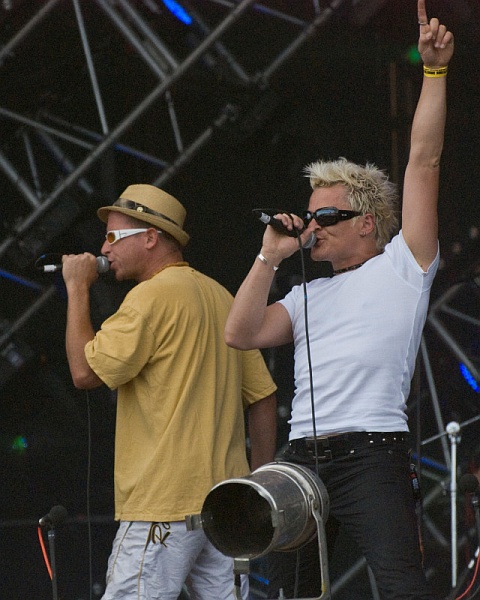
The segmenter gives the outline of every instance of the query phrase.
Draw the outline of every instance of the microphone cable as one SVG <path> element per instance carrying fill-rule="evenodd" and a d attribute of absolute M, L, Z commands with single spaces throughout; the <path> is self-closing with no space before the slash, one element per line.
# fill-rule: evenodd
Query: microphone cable
<path fill-rule="evenodd" d="M 313 371 L 311 355 L 308 314 L 308 299 L 305 262 L 303 251 L 305 249 L 311 249 L 315 240 L 313 236 L 313 241 L 305 247 L 302 243 L 300 236 L 301 233 L 295 226 L 292 231 L 286 231 L 281 223 L 277 223 L 275 219 L 270 219 L 273 213 L 277 212 L 287 214 L 291 216 L 289 212 L 279 209 L 255 209 L 251 212 L 260 217 L 261 221 L 279 231 L 291 237 L 296 237 L 300 251 L 301 269 L 301 274 L 304 302 L 304 322 L 306 342 L 307 361 L 309 376 L 310 398 L 313 438 L 317 438 L 314 391 L 313 382 Z M 315 443 L 315 450 L 314 454 L 315 462 L 315 473 L 319 476 L 319 464 L 318 449 Z M 322 276 L 333 276 L 333 267 L 329 262 L 329 273 Z"/>
<path fill-rule="evenodd" d="M 315 411 L 315 398 L 313 380 L 313 371 L 311 355 L 309 328 L 308 309 L 308 301 L 307 282 L 305 260 L 302 244 L 299 231 L 295 229 L 300 252 L 301 274 L 303 294 L 305 338 L 306 342 L 307 361 L 309 376 L 310 399 L 312 422 L 312 428 L 314 440 L 317 440 L 316 418 Z M 293 598 L 297 598 L 300 579 L 300 549 L 296 550 L 294 585 Z M 315 473 L 319 478 L 319 464 L 318 449 L 316 444 L 314 444 Z"/>
<path fill-rule="evenodd" d="M 302 283 L 304 295 L 304 315 L 305 337 L 309 378 L 310 398 L 312 425 L 313 438 L 316 442 L 317 437 L 315 403 L 314 383 L 313 378 L 313 369 L 311 355 L 308 312 L 308 298 L 306 276 L 305 261 L 303 252 L 301 252 Z M 319 477 L 319 464 L 318 449 L 316 443 L 314 443 L 315 472 Z"/>
<path fill-rule="evenodd" d="M 91 493 L 91 466 L 92 444 L 91 421 L 90 395 L 88 390 L 86 390 L 86 398 L 87 430 L 87 458 L 86 481 L 86 509 L 87 531 L 89 580 L 89 599 L 93 600 L 93 570 L 92 541 L 91 518 L 90 493 Z"/>
<path fill-rule="evenodd" d="M 303 293 L 304 313 L 304 320 L 307 360 L 309 378 L 310 396 L 310 400 L 312 423 L 313 439 L 317 439 L 316 419 L 315 408 L 315 398 L 313 380 L 313 369 L 312 365 L 310 341 L 308 311 L 308 297 L 306 276 L 305 259 L 299 231 L 295 229 L 300 252 L 301 272 Z M 319 464 L 318 449 L 316 443 L 314 445 L 315 473 L 319 476 Z"/>
<path fill-rule="evenodd" d="M 44 265 L 48 261 L 58 263 L 62 261 L 63 253 L 44 253 L 36 258 L 34 262 L 34 267 L 38 270 L 42 270 Z"/>

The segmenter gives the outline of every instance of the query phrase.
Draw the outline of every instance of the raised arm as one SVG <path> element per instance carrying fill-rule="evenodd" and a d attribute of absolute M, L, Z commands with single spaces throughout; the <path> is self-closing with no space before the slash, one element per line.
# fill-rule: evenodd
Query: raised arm
<path fill-rule="evenodd" d="M 422 269 L 426 271 L 436 256 L 438 245 L 438 214 L 439 166 L 443 148 L 446 113 L 446 69 L 452 56 L 454 42 L 452 33 L 434 17 L 428 21 L 424 0 L 418 0 L 418 19 L 420 30 L 418 48 L 424 64 L 424 74 L 421 92 L 412 124 L 410 154 L 405 174 L 402 213 L 402 232 L 406 242 Z"/>
<path fill-rule="evenodd" d="M 80 255 L 67 255 L 63 257 L 63 273 L 68 295 L 66 338 L 66 352 L 70 370 L 74 384 L 78 389 L 92 389 L 100 386 L 103 382 L 90 367 L 86 359 L 84 348 L 87 342 L 93 339 L 95 334 L 90 319 L 90 307 L 89 290 L 91 285 L 98 277 L 95 258 L 92 254 L 85 253 Z"/>
<path fill-rule="evenodd" d="M 267 306 L 269 293 L 276 269 L 283 259 L 291 255 L 299 248 L 297 239 L 277 233 L 272 227 L 267 226 L 263 239 L 262 248 L 251 269 L 237 293 L 226 324 L 225 335 L 225 340 L 228 345 L 243 350 L 272 347 L 288 343 L 293 339 L 290 318 L 285 308 L 279 302 Z M 277 215 L 283 222 L 286 227 L 292 228 L 292 218 L 286 215 Z M 300 229 L 304 225 L 299 217 L 294 217 L 295 225 Z M 306 242 L 304 238 L 309 234 L 302 234 L 302 243 Z"/>

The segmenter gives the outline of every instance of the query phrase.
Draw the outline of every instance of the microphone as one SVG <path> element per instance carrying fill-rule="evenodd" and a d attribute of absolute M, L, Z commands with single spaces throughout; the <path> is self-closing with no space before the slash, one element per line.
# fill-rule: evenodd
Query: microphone
<path fill-rule="evenodd" d="M 66 519 L 68 515 L 67 511 L 62 505 L 57 505 L 52 508 L 48 514 L 43 517 L 39 519 L 39 526 L 44 527 L 52 528 L 61 523 Z"/>
<path fill-rule="evenodd" d="M 109 262 L 107 257 L 103 256 L 96 257 L 97 267 L 97 273 L 106 273 L 110 267 Z M 63 264 L 51 264 L 49 265 L 44 265 L 39 267 L 41 271 L 46 272 L 56 272 L 62 270 Z"/>
<path fill-rule="evenodd" d="M 274 217 L 273 215 L 283 211 L 273 209 L 253 209 L 252 212 L 257 218 L 265 224 L 273 227 L 279 233 L 292 237 L 296 237 L 304 231 L 305 227 L 300 230 L 295 228 L 291 230 L 287 229 L 280 220 Z M 316 235 L 312 232 L 309 238 L 302 246 L 303 249 L 310 249 L 316 243 Z"/>
<path fill-rule="evenodd" d="M 446 433 L 450 435 L 455 435 L 459 433 L 460 431 L 460 427 L 459 423 L 453 421 L 449 423 L 448 423 L 446 427 Z"/>

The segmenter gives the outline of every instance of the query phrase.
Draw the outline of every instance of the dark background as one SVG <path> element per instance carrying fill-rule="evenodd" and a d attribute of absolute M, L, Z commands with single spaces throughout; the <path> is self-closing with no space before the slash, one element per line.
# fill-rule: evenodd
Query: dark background
<path fill-rule="evenodd" d="M 57 530 L 57 560 L 61 598 L 88 598 L 90 576 L 101 588 L 115 526 L 113 522 L 113 448 L 115 395 L 103 388 L 87 393 L 73 389 L 64 350 L 66 300 L 61 274 L 45 275 L 34 267 L 41 253 L 99 252 L 105 230 L 94 214 L 98 207 L 111 202 L 131 183 L 152 183 L 164 176 L 160 186 L 177 197 L 187 208 L 186 230 L 192 235 L 185 258 L 235 293 L 260 247 L 263 227 L 251 217 L 251 208 L 275 206 L 293 210 L 303 210 L 310 192 L 302 168 L 317 158 L 332 159 L 342 155 L 355 162 L 372 162 L 387 170 L 400 187 L 407 156 L 409 128 L 421 82 L 421 67 L 410 50 L 416 45 L 418 31 L 415 0 L 341 2 L 325 22 L 265 82 L 258 76 L 303 30 L 300 25 L 276 19 L 259 6 L 279 10 L 307 24 L 314 21 L 313 2 L 272 0 L 250 9 L 222 40 L 251 76 L 248 83 L 237 81 L 214 52 L 201 58 L 170 86 L 186 147 L 229 106 L 236 115 L 214 131 L 208 142 L 171 172 L 113 145 L 83 173 L 89 190 L 74 182 L 43 215 L 24 226 L 34 209 L 25 201 L 21 181 L 38 190 L 41 205 L 69 173 L 60 159 L 52 160 L 34 125 L 9 117 L 6 110 L 57 128 L 59 120 L 89 132 L 102 133 L 72 3 L 60 2 L 0 64 L 0 195 L 0 245 L 0 286 L 0 599 L 50 598 L 51 586 L 41 555 L 35 523 L 57 503 L 67 507 L 69 520 Z M 428 323 L 425 332 L 426 354 L 420 357 L 409 406 L 411 428 L 416 438 L 425 495 L 425 540 L 427 572 L 439 596 L 446 596 L 450 588 L 450 512 L 447 465 L 440 441 L 419 445 L 451 421 L 466 422 L 459 447 L 459 474 L 470 470 L 478 449 L 479 395 L 460 374 L 458 349 L 478 365 L 478 286 L 474 280 L 479 270 L 479 194 L 477 184 L 480 161 L 480 9 L 478 0 L 428 0 L 427 14 L 439 16 L 456 34 L 456 51 L 449 73 L 449 107 L 440 196 L 440 236 L 443 263 L 431 297 L 442 306 L 450 293 L 456 315 L 441 316 L 454 341 L 444 341 Z M 159 81 L 95 1 L 81 3 L 110 132 L 144 99 Z M 178 154 L 164 102 L 153 102 L 116 141 L 174 165 Z M 203 39 L 200 28 L 184 26 L 159 2 L 128 2 L 181 61 Z M 291 349 L 287 347 L 264 353 L 279 387 L 279 447 L 286 441 L 292 385 Z M 0 12 L 0 41 L 5 45 L 48 2 L 3 2 Z M 116 284 L 108 273 L 92 289 L 92 317 L 96 327 L 116 308 L 129 286 Z M 272 289 L 272 300 L 283 295 L 299 279 L 300 267 L 298 255 L 283 263 Z M 183 4 L 213 27 L 228 14 L 220 2 L 193 1 Z M 347 541 L 332 566 L 333 579 L 343 576 L 358 557 Z M 371 598 L 371 592 L 363 569 L 344 590 L 349 598 Z M 88 157 L 88 149 L 61 139 L 59 144 L 75 166 Z M 458 497 L 459 538 L 468 532 L 465 501 Z M 470 544 L 461 542 L 460 571 L 468 559 Z M 39 307 L 37 303 L 48 290 L 50 295 Z"/>

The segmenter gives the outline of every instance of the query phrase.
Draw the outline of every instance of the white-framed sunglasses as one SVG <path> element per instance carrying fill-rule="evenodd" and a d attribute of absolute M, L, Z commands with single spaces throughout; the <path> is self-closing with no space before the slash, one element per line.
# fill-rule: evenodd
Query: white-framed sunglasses
<path fill-rule="evenodd" d="M 119 241 L 120 239 L 134 235 L 140 233 L 145 232 L 150 228 L 135 228 L 133 229 L 129 229 L 111 230 L 106 232 L 105 238 L 108 243 L 112 245 Z M 160 230 L 156 230 L 158 234 L 164 233 Z"/>

